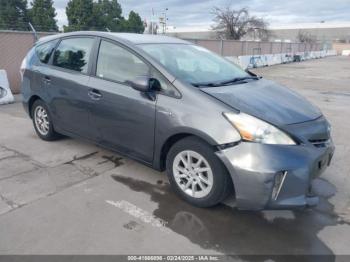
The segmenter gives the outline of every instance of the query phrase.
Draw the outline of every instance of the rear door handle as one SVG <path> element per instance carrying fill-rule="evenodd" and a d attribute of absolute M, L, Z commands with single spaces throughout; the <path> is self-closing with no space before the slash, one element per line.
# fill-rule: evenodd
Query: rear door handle
<path fill-rule="evenodd" d="M 102 94 L 97 90 L 95 89 L 93 89 L 89 91 L 88 94 L 91 99 L 96 100 L 100 100 L 102 98 Z"/>
<path fill-rule="evenodd" d="M 50 77 L 45 75 L 43 78 L 43 82 L 47 84 L 50 84 L 51 82 L 51 78 Z"/>

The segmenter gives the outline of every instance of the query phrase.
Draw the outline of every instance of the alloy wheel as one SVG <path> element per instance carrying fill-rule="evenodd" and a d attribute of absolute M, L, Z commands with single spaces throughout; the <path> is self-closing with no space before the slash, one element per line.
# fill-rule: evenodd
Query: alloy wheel
<path fill-rule="evenodd" d="M 177 184 L 183 192 L 192 197 L 197 198 L 202 198 L 207 196 L 210 192 L 213 186 L 213 173 L 211 168 L 207 160 L 200 154 L 194 151 L 189 150 L 185 150 L 177 154 L 173 162 L 173 173 L 175 180 Z"/>
<path fill-rule="evenodd" d="M 39 105 L 39 106 L 36 107 L 34 111 L 34 121 L 37 129 L 41 135 L 46 136 L 49 132 L 49 127 L 50 129 L 49 123 L 50 125 L 49 121 L 48 114 L 45 108 Z"/>

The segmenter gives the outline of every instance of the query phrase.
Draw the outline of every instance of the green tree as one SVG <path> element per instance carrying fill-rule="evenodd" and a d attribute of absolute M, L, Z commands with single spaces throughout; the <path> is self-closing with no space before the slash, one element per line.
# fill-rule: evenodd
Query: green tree
<path fill-rule="evenodd" d="M 57 21 L 55 20 L 56 12 L 54 7 L 53 6 L 53 1 L 51 0 L 34 0 L 31 4 L 32 7 L 29 12 L 30 16 L 30 20 L 35 29 L 39 31 L 58 31 Z"/>
<path fill-rule="evenodd" d="M 27 4 L 27 0 L 0 0 L 0 29 L 5 30 L 28 30 L 28 19 Z"/>
<path fill-rule="evenodd" d="M 128 32 L 139 33 L 143 33 L 145 29 L 144 24 L 141 18 L 137 12 L 131 11 L 129 14 L 128 20 L 126 21 L 124 31 Z"/>
<path fill-rule="evenodd" d="M 94 3 L 94 23 L 95 21 L 94 27 L 98 30 L 105 31 L 109 30 L 114 32 L 123 31 L 123 23 L 124 19 L 122 15 L 122 9 L 120 5 L 117 0 L 99 0 L 98 2 Z"/>
<path fill-rule="evenodd" d="M 66 12 L 68 20 L 68 26 L 64 26 L 64 31 L 91 30 L 119 32 L 128 32 L 143 33 L 144 27 L 141 17 L 133 11 L 130 12 L 127 21 L 122 15 L 122 8 L 118 1 L 119 0 L 99 0 L 94 2 L 91 0 L 70 0 L 66 8 Z"/>
<path fill-rule="evenodd" d="M 94 10 L 93 0 L 70 0 L 66 8 L 66 13 L 68 20 L 68 26 L 64 26 L 64 30 L 65 32 L 74 31 L 85 30 L 89 30 L 94 27 L 94 19 L 95 21 L 94 13 L 93 8 Z"/>

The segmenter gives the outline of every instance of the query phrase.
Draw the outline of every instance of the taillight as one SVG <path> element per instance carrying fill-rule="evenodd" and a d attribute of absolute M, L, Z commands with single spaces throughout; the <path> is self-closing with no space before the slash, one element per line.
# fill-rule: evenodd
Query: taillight
<path fill-rule="evenodd" d="M 21 65 L 20 69 L 21 79 L 23 82 L 23 78 L 24 72 L 27 66 L 27 58 L 25 57 L 22 62 Z"/>

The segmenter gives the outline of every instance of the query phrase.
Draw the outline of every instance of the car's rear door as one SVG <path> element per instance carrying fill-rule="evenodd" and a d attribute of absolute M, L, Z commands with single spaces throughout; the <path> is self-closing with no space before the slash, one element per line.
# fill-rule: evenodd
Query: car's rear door
<path fill-rule="evenodd" d="M 90 126 L 89 117 L 89 109 L 92 101 L 89 92 L 88 86 L 90 69 L 91 65 L 90 60 L 96 39 L 95 37 L 79 36 L 75 36 L 62 39 L 56 48 L 53 55 L 51 66 L 47 68 L 44 76 L 47 88 L 50 98 L 50 107 L 54 120 L 55 125 L 60 129 L 90 139 L 94 139 L 96 135 L 94 128 Z"/>
<path fill-rule="evenodd" d="M 40 44 L 33 49 L 35 49 L 35 53 L 38 58 L 33 61 L 37 61 L 30 67 L 31 72 L 30 77 L 31 75 L 31 89 L 34 94 L 39 95 L 45 99 L 47 94 L 46 75 L 49 61 L 52 54 L 59 40 L 56 39 L 51 41 Z"/>
<path fill-rule="evenodd" d="M 95 67 L 96 75 L 90 77 L 89 86 L 91 90 L 101 96 L 94 101 L 94 105 L 91 110 L 91 123 L 97 127 L 101 135 L 101 143 L 114 148 L 146 162 L 151 162 L 153 158 L 154 135 L 155 123 L 155 111 L 156 101 L 151 99 L 144 94 L 131 88 L 125 81 L 130 80 L 142 75 L 149 75 L 150 71 L 150 67 L 137 55 L 132 51 L 117 43 L 102 39 L 98 50 Z"/>

